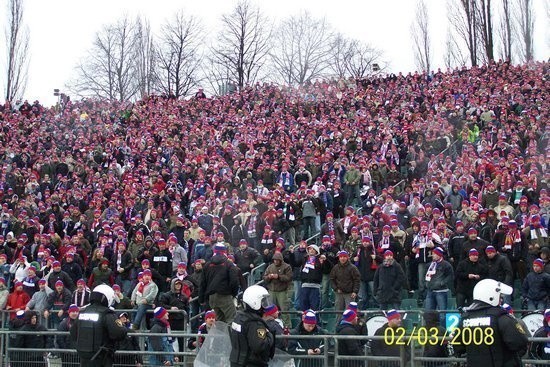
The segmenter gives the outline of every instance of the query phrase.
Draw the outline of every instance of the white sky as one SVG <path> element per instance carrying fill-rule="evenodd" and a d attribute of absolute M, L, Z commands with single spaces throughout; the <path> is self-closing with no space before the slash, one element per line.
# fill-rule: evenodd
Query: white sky
<path fill-rule="evenodd" d="M 31 57 L 28 81 L 25 98 L 32 102 L 36 99 L 47 105 L 55 103 L 56 99 L 53 95 L 53 88 L 63 89 L 66 83 L 73 75 L 74 66 L 84 56 L 91 45 L 96 31 L 103 25 L 113 22 L 125 14 L 133 16 L 139 14 L 147 16 L 154 31 L 176 11 L 181 9 L 201 19 L 207 36 L 214 36 L 220 27 L 220 15 L 232 11 L 238 0 L 26 0 L 25 21 L 29 28 L 31 39 Z M 390 62 L 390 72 L 406 72 L 415 70 L 410 31 L 410 25 L 414 17 L 416 4 L 414 0 L 251 0 L 267 15 L 276 20 L 298 13 L 301 9 L 306 9 L 319 18 L 325 16 L 335 29 L 351 37 L 365 41 L 384 51 L 384 58 Z M 429 8 L 432 43 L 433 63 L 435 67 L 444 67 L 442 58 L 447 27 L 446 12 L 446 0 L 425 0 Z M 550 55 L 550 34 L 544 0 L 535 0 L 535 59 L 547 59 Z M 5 49 L 2 44 L 0 81 L 3 93 L 5 83 L 4 77 Z M 5 25 L 7 0 L 2 0 L 0 7 L 0 24 Z"/>

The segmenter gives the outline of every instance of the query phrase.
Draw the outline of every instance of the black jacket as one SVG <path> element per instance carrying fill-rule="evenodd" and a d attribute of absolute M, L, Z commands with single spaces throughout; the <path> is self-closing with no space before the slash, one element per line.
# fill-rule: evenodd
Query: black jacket
<path fill-rule="evenodd" d="M 238 292 L 239 284 L 238 276 L 236 270 L 231 262 L 225 256 L 217 254 L 213 256 L 211 261 L 205 264 L 202 274 L 202 284 L 199 290 L 199 302 L 204 303 L 211 294 L 230 295 L 236 296 Z"/>
<path fill-rule="evenodd" d="M 480 280 L 485 279 L 488 273 L 488 269 L 484 261 L 480 260 L 473 262 L 468 259 L 463 259 L 458 265 L 456 270 L 457 286 L 456 292 L 468 295 L 472 295 L 474 287 Z M 469 274 L 475 274 L 481 277 L 478 279 L 469 279 Z"/>
<path fill-rule="evenodd" d="M 496 280 L 504 283 L 512 287 L 513 275 L 511 264 L 508 258 L 500 254 L 496 254 L 492 259 L 487 258 L 488 273 L 487 278 Z"/>
<path fill-rule="evenodd" d="M 319 348 L 322 356 L 326 347 L 324 339 L 290 339 L 288 345 L 288 350 L 289 354 L 298 355 L 307 355 L 309 349 L 315 349 Z M 328 332 L 318 326 L 311 332 L 307 332 L 304 328 L 301 322 L 297 327 L 290 332 L 290 335 L 300 336 L 307 335 L 305 336 L 314 335 L 328 335 Z M 300 362 L 300 367 L 320 367 L 324 364 L 322 360 L 314 360 L 302 359 Z"/>
<path fill-rule="evenodd" d="M 364 352 L 361 343 L 359 339 L 346 339 L 338 341 L 338 354 L 348 356 L 359 356 L 364 355 Z M 359 335 L 357 328 L 353 325 L 349 323 L 344 322 L 339 324 L 336 329 L 336 335 L 350 335 L 355 336 Z M 341 367 L 360 367 L 364 366 L 364 362 L 362 361 L 345 360 L 340 362 Z"/>
<path fill-rule="evenodd" d="M 376 300 L 380 303 L 397 303 L 401 302 L 401 291 L 406 285 L 406 281 L 405 276 L 400 264 L 394 260 L 393 264 L 389 266 L 380 265 L 376 271 L 374 277 L 374 285 L 373 290 Z"/>

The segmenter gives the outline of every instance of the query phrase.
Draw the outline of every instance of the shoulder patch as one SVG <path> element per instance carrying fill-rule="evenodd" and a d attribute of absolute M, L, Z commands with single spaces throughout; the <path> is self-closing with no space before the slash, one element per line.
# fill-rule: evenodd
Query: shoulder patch
<path fill-rule="evenodd" d="M 516 321 L 515 326 L 518 332 L 522 334 L 526 334 L 526 333 L 522 325 L 518 322 L 517 323 Z"/>
<path fill-rule="evenodd" d="M 257 335 L 260 339 L 264 340 L 265 339 L 267 334 L 267 330 L 263 328 L 259 328 L 261 329 L 257 329 Z"/>

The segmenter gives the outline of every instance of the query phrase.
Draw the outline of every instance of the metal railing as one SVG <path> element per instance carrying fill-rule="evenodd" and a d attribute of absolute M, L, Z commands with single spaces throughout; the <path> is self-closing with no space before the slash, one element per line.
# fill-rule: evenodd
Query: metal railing
<path fill-rule="evenodd" d="M 404 336 L 402 345 L 393 345 L 391 355 L 379 355 L 379 351 L 372 350 L 371 345 L 373 341 L 385 340 L 386 336 L 344 335 L 277 335 L 276 338 L 284 339 L 289 341 L 294 339 L 307 340 L 320 340 L 325 347 L 322 354 L 316 355 L 289 355 L 288 357 L 296 361 L 300 360 L 319 361 L 324 366 L 341 366 L 343 361 L 368 362 L 391 362 L 391 366 L 400 367 L 436 366 L 442 363 L 448 365 L 452 363 L 466 363 L 466 358 L 453 356 L 445 357 L 422 357 L 423 348 L 415 341 L 416 337 Z M 29 348 L 10 347 L 9 335 L 36 335 L 36 332 L 0 330 L 0 338 L 4 347 L 1 361 L 3 366 L 16 366 L 43 365 L 46 359 L 50 366 L 75 366 L 79 365 L 79 359 L 76 351 L 71 349 Z M 116 350 L 114 354 L 115 366 L 130 365 L 122 362 L 129 356 L 140 357 L 145 365 L 150 365 L 151 356 L 159 355 L 170 356 L 179 363 L 191 363 L 196 355 L 196 351 L 186 350 L 182 351 Z M 136 332 L 131 334 L 134 337 L 144 339 L 151 337 L 198 338 L 198 334 L 178 332 L 165 333 L 142 333 Z M 349 341 L 358 341 L 362 344 L 361 355 L 345 355 L 341 353 L 340 344 Z M 550 361 L 523 357 L 523 363 L 540 366 L 550 366 Z M 529 338 L 529 342 L 540 343 L 548 343 L 550 338 Z M 68 334 L 68 332 L 46 331 L 43 335 L 59 336 Z M 449 342 L 453 339 L 449 337 L 445 339 Z"/>

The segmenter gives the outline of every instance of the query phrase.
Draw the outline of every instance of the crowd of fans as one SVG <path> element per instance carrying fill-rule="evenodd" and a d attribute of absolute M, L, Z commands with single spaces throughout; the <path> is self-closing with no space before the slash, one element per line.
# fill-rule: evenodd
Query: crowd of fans
<path fill-rule="evenodd" d="M 263 277 L 280 310 L 289 311 L 288 291 L 295 309 L 309 312 L 332 306 L 332 291 L 336 310 L 345 310 L 351 301 L 359 301 L 359 308 L 400 308 L 403 290 L 417 293 L 419 305 L 435 309 L 433 278 L 439 259 L 451 264 L 441 284 L 455 295 L 459 306 L 468 305 L 475 282 L 488 276 L 515 286 L 529 308 L 542 309 L 549 306 L 550 276 L 548 169 L 548 62 L 517 66 L 495 62 L 487 66 L 426 74 L 391 75 L 360 80 L 319 81 L 296 89 L 260 83 L 224 96 L 206 98 L 202 93 L 186 101 L 157 95 L 132 104 L 93 100 L 65 101 L 54 109 L 27 102 L 0 106 L 0 308 L 11 311 L 33 310 L 50 320 L 49 327 L 55 327 L 75 309 L 88 303 L 89 289 L 104 282 L 115 287 L 119 309 L 138 308 L 131 325 L 137 329 L 148 310 L 160 305 L 168 309 L 185 309 L 194 314 L 207 310 L 211 295 L 223 292 L 204 275 L 203 268 L 218 256 L 232 260 L 236 274 L 227 295 L 233 297 L 247 285 L 241 276 L 264 262 L 269 265 Z M 219 318 L 230 321 L 232 315 L 225 307 L 214 307 Z M 172 328 L 184 329 L 185 321 L 170 313 Z"/>

